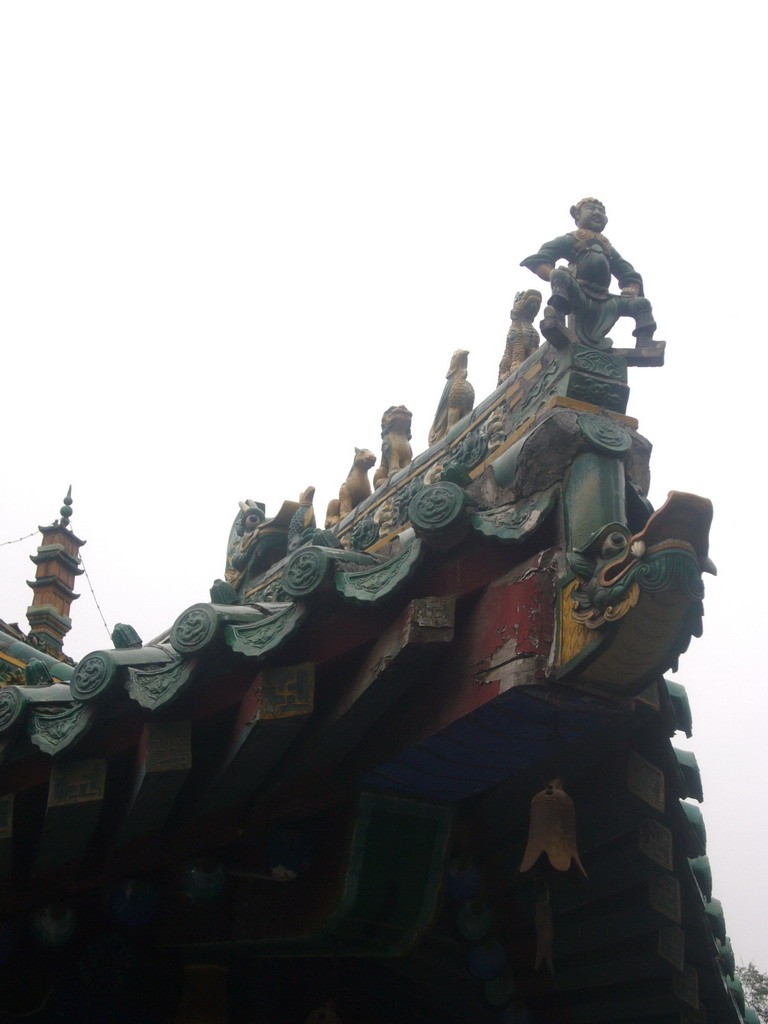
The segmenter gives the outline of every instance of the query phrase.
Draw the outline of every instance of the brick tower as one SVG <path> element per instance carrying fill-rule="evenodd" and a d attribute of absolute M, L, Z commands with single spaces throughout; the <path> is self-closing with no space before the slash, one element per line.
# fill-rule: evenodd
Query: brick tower
<path fill-rule="evenodd" d="M 63 641 L 72 624 L 69 615 L 71 604 L 78 596 L 72 589 L 77 576 L 82 574 L 78 552 L 84 543 L 73 533 L 69 522 L 72 512 L 71 485 L 60 511 L 61 518 L 49 525 L 38 527 L 44 539 L 37 551 L 30 559 L 37 567 L 34 581 L 27 581 L 34 594 L 32 604 L 27 610 L 27 616 L 30 626 L 30 641 L 46 653 L 58 658 L 62 655 Z"/>

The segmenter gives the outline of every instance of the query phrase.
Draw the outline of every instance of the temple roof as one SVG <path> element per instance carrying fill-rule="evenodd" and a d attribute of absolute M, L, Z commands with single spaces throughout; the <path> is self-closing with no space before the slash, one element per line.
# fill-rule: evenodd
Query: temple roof
<path fill-rule="evenodd" d="M 617 354 L 544 345 L 435 443 L 322 530 L 305 499 L 271 520 L 257 503 L 243 503 L 230 535 L 227 579 L 213 582 L 210 599 L 181 610 L 170 631 L 147 645 L 127 624 L 115 627 L 113 648 L 88 653 L 70 673 L 45 661 L 33 684 L 0 689 L 0 811 L 14 826 L 0 837 L 6 884 L 0 900 L 6 915 L 23 914 L 53 898 L 74 908 L 137 877 L 162 890 L 167 912 L 153 924 L 153 941 L 192 962 L 280 959 L 287 979 L 304 957 L 351 957 L 347 996 L 369 987 L 409 992 L 400 1020 L 424 1020 L 425 1000 L 447 1020 L 500 1020 L 499 1013 L 528 1013 L 533 1022 L 672 1019 L 739 1021 L 728 987 L 723 916 L 708 887 L 701 781 L 694 757 L 671 746 L 671 735 L 692 728 L 685 690 L 663 679 L 701 627 L 702 572 L 711 570 L 706 541 L 712 507 L 702 498 L 675 494 L 655 513 L 646 499 L 648 445 L 626 413 L 626 359 Z M 574 809 L 576 832 L 569 840 L 588 878 L 552 866 L 546 830 L 534 871 L 520 871 L 543 785 L 556 776 Z M 28 666 L 32 647 L 0 632 L 0 652 Z"/>

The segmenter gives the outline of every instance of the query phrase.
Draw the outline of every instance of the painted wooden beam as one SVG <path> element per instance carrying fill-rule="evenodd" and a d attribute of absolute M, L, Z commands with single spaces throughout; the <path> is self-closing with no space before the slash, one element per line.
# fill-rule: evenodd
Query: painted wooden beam
<path fill-rule="evenodd" d="M 287 769 L 286 777 L 292 777 L 342 759 L 360 743 L 365 735 L 411 686 L 453 639 L 455 607 L 454 598 L 425 597 L 413 600 L 386 630 L 372 648 L 350 682 L 330 709 L 326 711 L 314 726 L 307 746 Z"/>
<path fill-rule="evenodd" d="M 174 805 L 176 798 L 192 767 L 191 744 L 191 727 L 188 719 L 175 722 L 149 722 L 144 725 L 137 753 L 133 789 L 124 819 L 116 834 L 115 847 L 120 848 L 150 834 L 158 832 L 164 825 Z"/>
<path fill-rule="evenodd" d="M 225 754 L 214 778 L 197 803 L 193 813 L 195 819 L 246 802 L 257 790 L 277 761 L 285 752 L 314 709 L 315 666 L 311 662 L 299 665 L 267 667 L 260 672 L 242 699 Z"/>
<path fill-rule="evenodd" d="M 83 858 L 95 830 L 103 800 L 108 765 L 102 758 L 82 761 L 54 762 L 51 769 L 47 807 L 33 872 L 39 874 L 74 866 Z"/>

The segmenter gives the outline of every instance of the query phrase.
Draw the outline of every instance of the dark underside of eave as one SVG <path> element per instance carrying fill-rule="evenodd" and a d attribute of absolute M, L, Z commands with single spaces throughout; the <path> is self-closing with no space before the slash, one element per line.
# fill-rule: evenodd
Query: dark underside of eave
<path fill-rule="evenodd" d="M 607 702 L 586 700 L 565 687 L 514 687 L 369 773 L 362 782 L 369 787 L 428 799 L 454 803 L 483 792 L 520 773 L 539 766 L 545 772 L 547 765 L 561 762 L 565 754 L 575 770 L 601 735 L 612 732 L 612 743 L 631 725 L 632 715 Z"/>

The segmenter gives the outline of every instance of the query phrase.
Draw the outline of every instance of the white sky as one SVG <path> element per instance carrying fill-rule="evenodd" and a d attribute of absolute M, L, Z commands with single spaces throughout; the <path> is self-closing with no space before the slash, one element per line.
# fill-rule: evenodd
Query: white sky
<path fill-rule="evenodd" d="M 583 195 L 597 195 L 608 206 L 608 237 L 641 272 L 669 353 L 665 369 L 631 370 L 630 412 L 654 444 L 652 501 L 659 506 L 670 488 L 705 494 L 716 502 L 711 552 L 721 574 L 708 582 L 706 633 L 685 656 L 677 679 L 687 686 L 694 713 L 693 748 L 702 769 L 714 884 L 738 958 L 768 969 L 765 780 L 768 773 L 763 612 L 764 545 L 751 517 L 764 507 L 765 477 L 760 456 L 766 375 L 765 285 L 765 19 L 757 3 L 600 3 L 306 2 L 39 2 L 0 5 L 0 196 L 0 329 L 4 439 L 0 542 L 18 537 L 55 518 L 68 485 L 73 485 L 75 533 L 88 540 L 82 555 L 107 620 L 130 622 L 148 641 L 221 576 L 228 532 L 241 498 L 265 501 L 269 515 L 312 482 L 319 519 L 349 467 L 355 445 L 378 451 L 381 412 L 396 403 L 414 412 L 414 451 L 422 450 L 454 348 L 470 349 L 469 376 L 480 399 L 494 387 L 514 292 L 537 283 L 518 263 L 546 240 L 571 229 L 569 206 Z M 0 615 L 25 627 L 35 538 L 0 548 Z M 83 576 L 68 650 L 75 658 L 109 643 Z M 627 345 L 630 325 L 611 334 Z"/>

